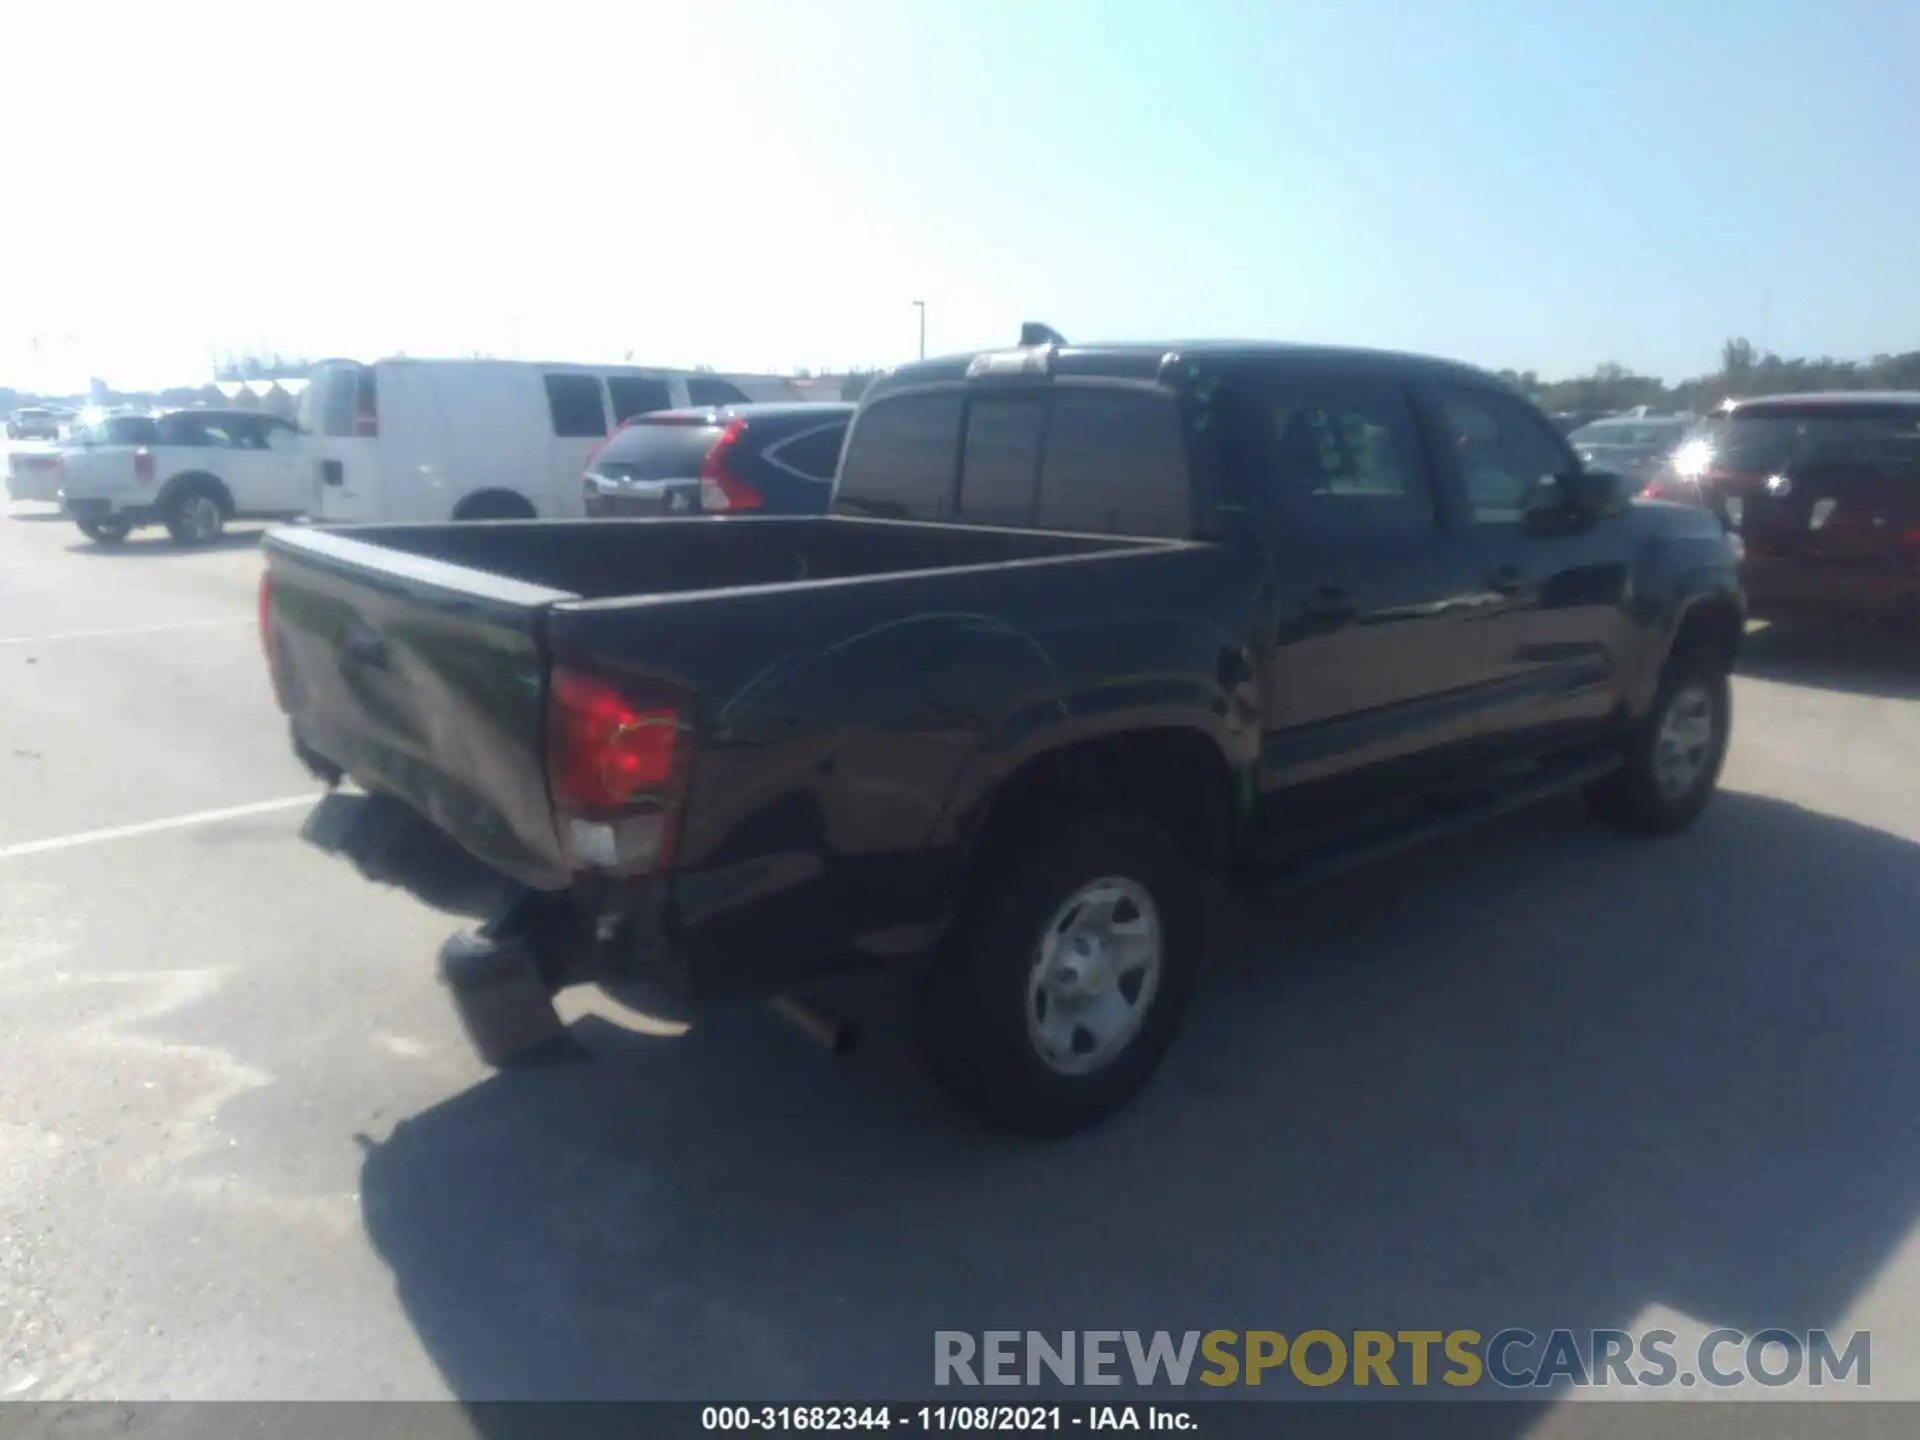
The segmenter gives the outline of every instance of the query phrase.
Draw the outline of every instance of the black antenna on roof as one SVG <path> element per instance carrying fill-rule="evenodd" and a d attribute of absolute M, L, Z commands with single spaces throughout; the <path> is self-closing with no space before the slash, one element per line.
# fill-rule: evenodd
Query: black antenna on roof
<path fill-rule="evenodd" d="M 1022 325 L 1019 344 L 1023 347 L 1030 347 L 1047 345 L 1062 346 L 1069 344 L 1063 335 L 1046 325 L 1038 322 L 1026 322 Z"/>

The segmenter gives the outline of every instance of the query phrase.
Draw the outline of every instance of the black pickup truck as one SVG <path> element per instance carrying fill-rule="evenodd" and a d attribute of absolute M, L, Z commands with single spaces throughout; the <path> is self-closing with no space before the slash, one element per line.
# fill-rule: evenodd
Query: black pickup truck
<path fill-rule="evenodd" d="M 860 967 L 918 966 L 926 1040 L 937 1072 L 993 1119 L 1033 1134 L 1063 1134 L 1119 1109 L 1167 1051 L 1204 954 L 1198 867 L 1257 882 L 1338 868 L 1565 789 L 1583 789 L 1603 818 L 1650 835 L 1683 830 L 1709 800 L 1729 740 L 1729 676 L 1746 622 L 1731 541 L 1710 514 L 1631 496 L 1620 477 L 1584 470 L 1547 417 L 1488 374 L 1435 359 L 1321 348 L 1215 343 L 1078 346 L 1049 342 L 905 366 L 873 385 L 852 423 L 830 516 L 280 529 L 268 536 L 260 622 L 275 689 L 302 757 L 334 790 L 309 822 L 309 838 L 418 893 L 448 851 L 481 877 L 468 910 L 487 923 L 449 939 L 440 962 L 475 1046 L 501 1064 L 559 1033 L 551 995 L 578 982 L 657 997 L 804 996 L 811 982 Z"/>

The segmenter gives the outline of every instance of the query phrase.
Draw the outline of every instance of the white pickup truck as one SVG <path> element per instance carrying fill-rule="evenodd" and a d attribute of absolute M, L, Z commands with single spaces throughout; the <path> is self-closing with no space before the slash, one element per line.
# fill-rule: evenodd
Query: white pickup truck
<path fill-rule="evenodd" d="M 115 415 L 75 431 L 60 448 L 61 504 L 83 533 L 100 544 L 118 544 L 137 526 L 162 522 L 175 542 L 186 546 L 211 543 L 231 520 L 290 518 L 307 510 L 311 491 L 311 465 L 296 425 L 278 416 L 243 410 L 191 409 L 150 416 Z"/>

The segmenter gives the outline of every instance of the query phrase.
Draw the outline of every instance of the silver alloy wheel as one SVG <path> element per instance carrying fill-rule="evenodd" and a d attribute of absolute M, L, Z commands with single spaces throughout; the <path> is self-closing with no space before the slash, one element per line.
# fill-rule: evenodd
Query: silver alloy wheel
<path fill-rule="evenodd" d="M 220 505 L 211 497 L 203 493 L 188 496 L 180 508 L 181 523 L 190 540 L 203 543 L 212 539 L 218 534 L 221 523 Z"/>
<path fill-rule="evenodd" d="M 1108 1064 L 1137 1037 L 1156 995 L 1162 972 L 1162 927 L 1157 907 L 1145 887 L 1122 877 L 1104 877 L 1081 886 L 1054 914 L 1039 938 L 1028 984 L 1026 1029 L 1036 1052 L 1048 1067 L 1064 1075 L 1083 1076 Z"/>
<path fill-rule="evenodd" d="M 1654 781 L 1661 798 L 1670 802 L 1684 799 L 1699 782 L 1710 762 L 1714 743 L 1714 706 L 1705 686 L 1696 682 L 1682 686 L 1671 698 L 1656 735 L 1654 753 Z"/>

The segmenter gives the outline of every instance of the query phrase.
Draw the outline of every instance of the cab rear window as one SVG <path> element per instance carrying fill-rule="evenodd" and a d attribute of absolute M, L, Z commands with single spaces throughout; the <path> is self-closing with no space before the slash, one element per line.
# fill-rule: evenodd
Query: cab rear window
<path fill-rule="evenodd" d="M 1058 386 L 1043 390 L 999 391 L 982 389 L 899 396 L 877 400 L 857 419 L 842 462 L 836 508 L 845 513 L 1108 533 L 1181 537 L 1191 532 L 1190 486 L 1177 406 L 1170 394 L 1143 388 Z"/>

